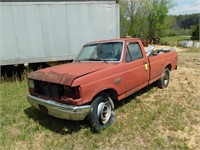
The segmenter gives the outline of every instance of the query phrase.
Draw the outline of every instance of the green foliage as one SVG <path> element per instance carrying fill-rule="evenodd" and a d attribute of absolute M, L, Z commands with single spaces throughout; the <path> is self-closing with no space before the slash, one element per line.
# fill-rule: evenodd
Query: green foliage
<path fill-rule="evenodd" d="M 135 37 L 138 37 L 142 39 L 145 39 L 149 37 L 158 36 L 164 36 L 163 31 L 166 27 L 164 23 L 167 16 L 168 10 L 171 5 L 172 7 L 172 0 L 123 0 L 121 1 L 120 2 L 120 9 L 121 15 L 120 13 L 121 24 L 120 22 L 121 28 L 121 37 L 128 35 Z"/>
<path fill-rule="evenodd" d="M 191 39 L 194 40 L 199 40 L 200 39 L 199 36 L 199 25 L 197 25 L 195 29 L 192 33 L 192 35 Z"/>
<path fill-rule="evenodd" d="M 162 32 L 164 28 L 164 21 L 167 16 L 168 10 L 168 8 L 166 4 L 164 6 L 163 3 L 158 0 L 153 0 L 151 6 L 152 4 L 152 9 L 150 13 L 149 14 L 148 18 L 149 22 L 149 37 L 160 36 L 162 35 Z"/>
<path fill-rule="evenodd" d="M 124 37 L 128 35 L 135 37 L 142 37 L 146 36 L 147 30 L 144 28 L 147 26 L 146 21 L 147 20 L 145 15 L 144 14 L 143 8 L 144 0 L 138 1 L 140 0 L 123 0 L 121 1 L 120 2 L 120 17 L 121 33 L 121 37 Z"/>
<path fill-rule="evenodd" d="M 173 28 L 176 23 L 176 18 L 170 15 L 169 15 L 165 18 L 164 23 L 165 28 L 162 32 L 164 37 L 165 36 L 176 36 L 177 34 L 178 33 L 174 30 L 173 29 Z"/>
<path fill-rule="evenodd" d="M 184 15 L 180 15 L 176 16 L 168 15 L 168 9 L 174 6 L 174 0 L 121 0 L 120 3 L 120 24 L 121 30 L 120 28 L 121 37 L 125 37 L 125 36 L 129 35 L 133 37 L 138 37 L 144 40 L 148 38 L 149 37 L 158 36 L 162 37 L 167 36 L 191 35 L 193 30 L 195 30 L 195 28 L 199 23 L 199 14 Z"/>
<path fill-rule="evenodd" d="M 194 31 L 196 27 L 199 23 L 198 14 L 193 14 L 189 15 L 185 15 L 171 16 L 167 16 L 170 18 L 176 21 L 172 22 L 171 26 L 168 26 L 168 31 L 171 30 L 171 32 L 166 32 L 166 36 L 172 36 L 174 35 L 170 33 L 173 32 L 180 36 L 181 35 L 191 35 L 192 33 L 192 31 Z"/>
<path fill-rule="evenodd" d="M 183 15 L 173 16 L 176 18 L 177 22 L 177 24 L 180 28 L 189 29 L 194 25 L 200 24 L 199 23 L 199 14 L 191 14 L 189 15 L 185 14 L 187 15 Z"/>

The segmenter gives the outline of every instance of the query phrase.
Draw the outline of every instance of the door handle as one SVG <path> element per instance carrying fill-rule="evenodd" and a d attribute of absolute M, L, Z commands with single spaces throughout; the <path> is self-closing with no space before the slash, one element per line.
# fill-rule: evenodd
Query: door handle
<path fill-rule="evenodd" d="M 147 72 L 149 67 L 148 66 L 148 62 L 144 61 L 143 63 L 145 67 L 145 69 Z"/>
<path fill-rule="evenodd" d="M 143 61 L 143 64 L 147 64 L 149 62 Z"/>

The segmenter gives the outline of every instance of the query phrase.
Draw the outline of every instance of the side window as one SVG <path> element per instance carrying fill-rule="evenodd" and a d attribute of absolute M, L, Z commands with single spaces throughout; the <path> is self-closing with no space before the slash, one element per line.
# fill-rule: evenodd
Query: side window
<path fill-rule="evenodd" d="M 143 57 L 141 50 L 141 49 L 138 43 L 130 43 L 128 46 L 127 53 L 128 51 L 132 61 L 139 59 Z M 128 54 L 127 57 L 129 57 Z M 127 62 L 129 62 L 128 60 Z"/>
<path fill-rule="evenodd" d="M 129 50 L 127 48 L 126 55 L 126 62 L 131 62 L 132 61 Z"/>

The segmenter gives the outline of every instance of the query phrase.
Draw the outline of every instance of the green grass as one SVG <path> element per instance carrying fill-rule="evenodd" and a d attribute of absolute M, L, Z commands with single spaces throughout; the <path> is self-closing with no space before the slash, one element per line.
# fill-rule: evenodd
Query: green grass
<path fill-rule="evenodd" d="M 191 38 L 191 36 L 174 36 L 170 37 L 162 37 L 161 40 L 163 42 L 168 42 L 166 43 L 172 46 L 176 46 L 178 41 L 181 40 L 190 40 Z"/>
<path fill-rule="evenodd" d="M 198 58 L 194 62 L 190 62 L 197 56 L 189 53 L 183 53 L 179 56 L 181 68 L 176 71 L 172 72 L 170 84 L 168 88 L 162 90 L 152 85 L 136 93 L 117 104 L 115 123 L 111 126 L 107 128 L 102 132 L 97 134 L 92 132 L 87 121 L 79 121 L 79 122 L 57 119 L 42 113 L 29 105 L 26 99 L 26 95 L 28 94 L 26 78 L 22 81 L 3 81 L 0 86 L 1 97 L 0 102 L 1 106 L 0 108 L 1 122 L 0 126 L 1 134 L 0 145 L 1 149 L 9 150 L 12 149 L 68 149 L 89 149 L 152 149 L 197 149 L 200 147 L 199 140 L 200 140 L 197 128 L 200 124 L 199 116 L 200 114 L 200 104 L 198 100 L 200 95 L 198 88 L 195 88 L 199 80 L 199 67 L 200 66 L 184 63 L 186 58 L 188 62 L 194 63 L 198 63 Z"/>

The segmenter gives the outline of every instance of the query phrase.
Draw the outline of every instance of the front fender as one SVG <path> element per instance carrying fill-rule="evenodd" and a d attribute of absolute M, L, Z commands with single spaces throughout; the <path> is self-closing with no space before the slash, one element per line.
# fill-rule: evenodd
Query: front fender
<path fill-rule="evenodd" d="M 114 90 L 117 94 L 117 96 L 121 94 L 122 93 L 122 89 L 124 89 L 124 84 L 122 81 L 121 83 L 116 85 L 114 84 L 104 84 L 104 82 L 100 82 L 102 83 L 90 83 L 90 84 L 85 86 L 81 86 L 81 91 L 82 99 L 83 103 L 87 103 L 92 101 L 93 100 L 95 96 L 104 91 L 109 90 Z"/>

